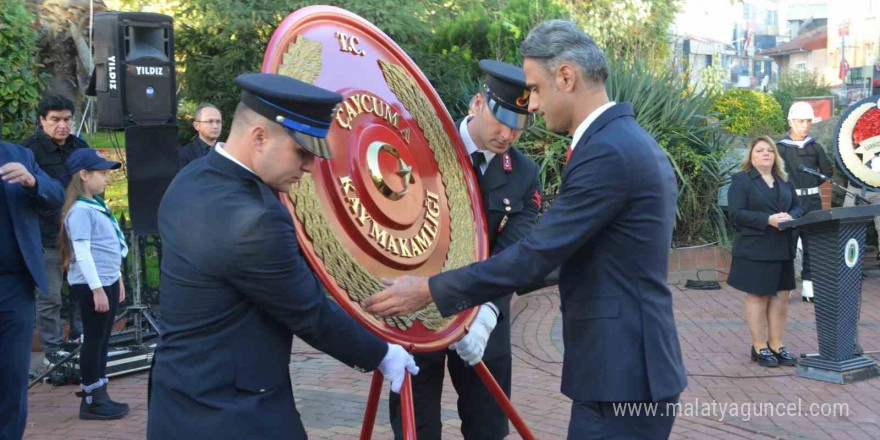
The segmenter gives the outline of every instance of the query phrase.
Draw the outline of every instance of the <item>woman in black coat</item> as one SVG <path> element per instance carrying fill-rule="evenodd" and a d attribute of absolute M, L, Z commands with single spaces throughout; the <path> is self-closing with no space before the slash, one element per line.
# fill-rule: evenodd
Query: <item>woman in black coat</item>
<path fill-rule="evenodd" d="M 727 284 L 746 293 L 745 316 L 752 338 L 751 359 L 763 366 L 795 365 L 796 359 L 785 347 L 783 343 L 789 300 L 789 292 L 795 288 L 794 261 L 796 241 L 790 229 L 779 229 L 779 223 L 797 218 L 802 214 L 802 208 L 794 187 L 785 171 L 784 161 L 777 153 L 775 143 L 769 137 L 763 136 L 753 140 L 738 173 L 733 176 L 728 194 L 729 212 L 735 228 L 731 268 Z M 769 330 L 765 334 L 765 324 Z"/>

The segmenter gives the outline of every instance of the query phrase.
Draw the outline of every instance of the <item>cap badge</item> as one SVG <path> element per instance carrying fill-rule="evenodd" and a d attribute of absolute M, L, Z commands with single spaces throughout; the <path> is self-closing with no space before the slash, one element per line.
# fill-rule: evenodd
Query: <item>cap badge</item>
<path fill-rule="evenodd" d="M 522 96 L 518 97 L 515 102 L 517 106 L 524 108 L 527 108 L 530 94 L 530 90 L 525 90 Z"/>

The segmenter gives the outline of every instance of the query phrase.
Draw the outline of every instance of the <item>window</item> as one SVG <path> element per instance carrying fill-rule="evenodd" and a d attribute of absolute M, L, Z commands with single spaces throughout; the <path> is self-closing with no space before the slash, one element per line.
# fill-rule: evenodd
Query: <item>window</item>
<path fill-rule="evenodd" d="M 806 62 L 797 62 L 796 64 L 795 62 L 794 69 L 796 70 L 805 71 L 806 69 Z"/>

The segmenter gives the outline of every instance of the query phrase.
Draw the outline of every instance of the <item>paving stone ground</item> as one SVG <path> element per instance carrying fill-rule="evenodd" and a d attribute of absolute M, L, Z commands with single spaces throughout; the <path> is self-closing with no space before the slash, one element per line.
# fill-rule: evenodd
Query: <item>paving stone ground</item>
<path fill-rule="evenodd" d="M 750 338 L 742 318 L 743 296 L 722 284 L 723 290 L 708 291 L 684 290 L 673 284 L 676 320 L 690 383 L 681 397 L 682 413 L 674 425 L 672 439 L 880 439 L 880 379 L 846 385 L 838 385 L 795 377 L 793 367 L 763 368 L 751 363 L 748 356 Z M 558 293 L 553 287 L 520 298 L 512 327 L 514 404 L 538 439 L 564 439 L 569 419 L 570 400 L 559 392 L 563 353 Z M 297 340 L 292 348 L 290 371 L 298 408 L 311 439 L 358 439 L 371 375 L 357 373 Z M 122 420 L 107 422 L 82 421 L 77 418 L 78 404 L 74 386 L 37 385 L 30 392 L 27 440 L 145 439 L 147 373 L 138 373 L 111 381 L 113 398 L 131 404 L 131 414 Z M 813 306 L 797 298 L 791 301 L 786 344 L 795 353 L 809 353 L 818 351 Z M 880 279 L 865 279 L 860 327 L 860 341 L 866 352 L 880 352 Z M 443 398 L 444 438 L 461 438 L 453 388 L 447 378 Z M 386 395 L 382 398 L 373 439 L 390 438 Z M 511 440 L 520 438 L 512 428 Z"/>

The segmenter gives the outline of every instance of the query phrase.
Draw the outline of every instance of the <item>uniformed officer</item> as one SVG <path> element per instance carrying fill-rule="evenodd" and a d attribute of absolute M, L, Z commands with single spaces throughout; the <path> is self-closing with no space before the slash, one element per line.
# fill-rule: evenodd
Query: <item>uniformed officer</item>
<path fill-rule="evenodd" d="M 283 76 L 267 74 L 244 74 L 235 80 L 243 90 L 226 144 L 219 143 L 205 158 L 189 165 L 175 177 L 159 207 L 159 228 L 164 244 L 160 293 L 164 328 L 157 348 L 151 378 L 147 438 L 156 440 L 191 439 L 306 439 L 306 433 L 295 407 L 288 369 L 293 334 L 359 371 L 378 369 L 392 381 L 392 389 L 398 391 L 407 370 L 414 374 L 418 371 L 411 356 L 400 346 L 386 343 L 368 332 L 326 296 L 300 252 L 291 215 L 277 197 L 310 170 L 315 156 L 331 157 L 326 138 L 334 106 L 342 100 L 341 95 Z M 190 228 L 194 221 L 202 227 Z"/>
<path fill-rule="evenodd" d="M 478 64 L 487 75 L 482 89 L 471 102 L 470 116 L 458 122 L 459 134 L 472 160 L 474 171 L 478 179 L 488 227 L 490 247 L 493 254 L 522 239 L 536 221 L 541 204 L 540 170 L 537 164 L 512 146 L 534 120 L 528 111 L 528 93 L 522 68 L 498 61 L 483 60 Z M 475 321 L 464 338 L 452 346 L 460 356 L 447 356 L 445 351 L 415 355 L 421 374 L 412 380 L 418 439 L 440 439 L 442 427 L 440 402 L 446 362 L 454 386 L 458 394 L 458 410 L 461 421 L 461 432 L 465 439 L 503 439 L 509 431 L 507 418 L 471 366 L 483 360 L 509 398 L 511 393 L 510 309 L 510 294 L 482 306 Z M 392 424 L 397 439 L 402 437 L 398 396 L 391 395 L 389 399 Z"/>
<path fill-rule="evenodd" d="M 833 166 L 824 148 L 808 135 L 812 125 L 816 120 L 812 107 L 806 102 L 795 102 L 790 108 L 788 115 L 788 123 L 790 127 L 789 135 L 777 142 L 777 150 L 785 162 L 786 171 L 791 177 L 803 208 L 803 214 L 822 209 L 821 196 L 818 187 L 823 181 L 814 175 L 803 172 L 798 169 L 802 166 L 819 171 L 823 174 L 830 177 L 833 172 Z M 805 236 L 801 234 L 801 242 L 803 250 L 802 269 L 801 275 L 802 283 L 802 297 L 804 301 L 812 302 L 813 294 L 808 247 Z"/>

